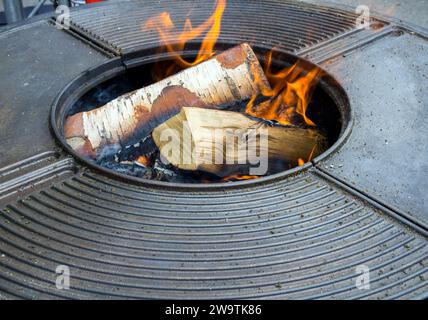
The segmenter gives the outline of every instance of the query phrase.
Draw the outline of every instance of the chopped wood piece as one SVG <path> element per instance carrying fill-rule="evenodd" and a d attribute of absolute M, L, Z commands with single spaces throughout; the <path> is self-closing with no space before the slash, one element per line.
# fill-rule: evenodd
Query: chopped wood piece
<path fill-rule="evenodd" d="M 182 107 L 217 108 L 246 100 L 259 93 L 264 89 L 269 88 L 269 84 L 258 61 L 256 56 L 249 45 L 245 43 L 228 50 L 208 60 L 149 86 L 119 97 L 103 106 L 91 111 L 78 113 L 66 119 L 64 127 L 64 134 L 71 147 L 79 153 L 94 158 L 100 155 L 105 146 L 120 148 L 135 143 L 151 133 L 154 128 L 179 112 Z"/>
<path fill-rule="evenodd" d="M 298 159 L 312 159 L 325 150 L 326 144 L 326 139 L 317 129 L 277 126 L 270 126 L 264 123 L 249 118 L 243 114 L 237 112 L 183 107 L 180 113 L 163 123 L 153 130 L 152 136 L 161 153 L 162 159 L 183 170 L 199 170 L 209 172 L 221 177 L 237 174 L 263 175 L 267 173 L 269 163 L 279 160 L 288 163 L 292 166 L 298 166 Z M 253 171 L 257 167 L 261 170 Z"/>

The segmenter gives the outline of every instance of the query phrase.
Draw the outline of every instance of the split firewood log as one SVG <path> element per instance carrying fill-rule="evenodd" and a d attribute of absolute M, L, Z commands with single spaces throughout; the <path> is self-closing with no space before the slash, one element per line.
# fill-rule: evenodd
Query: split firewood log
<path fill-rule="evenodd" d="M 263 90 L 270 87 L 256 56 L 249 45 L 245 43 L 228 50 L 212 58 L 193 67 L 184 70 L 159 82 L 117 98 L 103 106 L 91 111 L 78 113 L 67 118 L 64 125 L 64 134 L 69 145 L 80 154 L 94 158 L 101 154 L 104 147 L 121 147 L 135 143 L 151 133 L 154 128 L 179 112 L 182 107 L 219 108 L 235 103 L 244 101 L 259 93 Z"/>
<path fill-rule="evenodd" d="M 317 130 L 313 128 L 307 128 L 276 126 L 270 126 L 266 123 L 254 120 L 239 112 L 183 107 L 180 113 L 163 123 L 153 130 L 152 136 L 161 153 L 162 160 L 184 170 L 199 170 L 209 172 L 221 177 L 238 174 L 264 175 L 268 169 L 269 164 L 279 160 L 294 166 L 298 165 L 299 159 L 309 160 L 323 152 L 326 147 L 326 138 Z"/>

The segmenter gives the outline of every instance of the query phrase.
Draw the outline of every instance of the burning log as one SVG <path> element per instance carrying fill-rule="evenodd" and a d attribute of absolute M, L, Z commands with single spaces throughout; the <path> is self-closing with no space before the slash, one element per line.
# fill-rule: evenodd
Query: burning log
<path fill-rule="evenodd" d="M 295 167 L 301 158 L 310 160 L 325 150 L 326 144 L 326 139 L 317 129 L 279 126 L 270 126 L 266 123 L 251 119 L 242 113 L 237 112 L 184 107 L 178 114 L 154 129 L 152 136 L 161 153 L 162 159 L 183 170 L 199 170 L 212 173 L 221 177 L 237 174 L 263 175 L 267 173 L 269 163 L 276 161 L 283 161 Z M 255 170 L 254 166 L 258 166 Z"/>
<path fill-rule="evenodd" d="M 122 96 L 97 109 L 87 112 L 81 112 L 67 118 L 64 127 L 64 134 L 69 145 L 80 154 L 95 158 L 103 152 L 104 147 L 112 147 L 118 149 L 126 145 L 134 144 L 152 132 L 154 128 L 180 111 L 182 107 L 219 108 L 247 100 L 270 87 L 256 56 L 248 44 L 244 43 L 220 54 L 213 58 L 149 86 Z"/>

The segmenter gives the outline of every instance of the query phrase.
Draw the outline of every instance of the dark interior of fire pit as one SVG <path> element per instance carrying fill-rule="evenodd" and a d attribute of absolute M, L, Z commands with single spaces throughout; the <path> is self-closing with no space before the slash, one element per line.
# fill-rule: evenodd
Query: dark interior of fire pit
<path fill-rule="evenodd" d="M 206 172 L 196 171 L 185 171 L 177 169 L 169 165 L 165 165 L 156 157 L 156 146 L 150 136 L 145 138 L 141 142 L 111 154 L 98 161 L 84 159 L 94 164 L 115 172 L 143 179 L 180 183 L 204 183 L 227 182 L 241 180 L 244 178 L 237 176 L 224 179 Z M 173 63 L 171 59 L 154 63 L 146 63 L 129 69 L 93 87 L 66 108 L 63 115 L 64 118 L 79 112 L 92 110 L 103 105 L 121 95 L 151 84 L 158 80 L 156 76 L 159 72 L 158 68 L 162 68 Z M 314 90 L 307 112 L 307 116 L 316 123 L 318 128 L 325 134 L 328 140 L 328 147 L 332 146 L 338 139 L 343 132 L 348 118 L 344 115 L 346 107 L 338 105 L 338 99 L 333 98 L 331 90 L 325 89 L 338 84 L 325 74 Z M 277 54 L 273 60 L 273 70 L 279 70 L 294 63 L 298 58 L 287 54 Z M 268 176 L 291 169 L 290 164 L 278 161 L 269 164 Z M 153 165 L 146 167 L 137 160 L 139 156 L 152 152 Z M 262 65 L 264 64 L 264 52 L 260 52 L 259 58 Z M 179 71 L 178 66 L 175 71 Z M 308 69 L 310 64 L 308 61 Z"/>

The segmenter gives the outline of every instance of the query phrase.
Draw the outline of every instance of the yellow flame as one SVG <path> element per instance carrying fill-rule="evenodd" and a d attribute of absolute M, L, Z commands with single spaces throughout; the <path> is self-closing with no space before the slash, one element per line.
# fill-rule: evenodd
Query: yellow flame
<path fill-rule="evenodd" d="M 319 143 L 315 143 L 314 146 L 313 146 L 307 161 L 305 162 L 305 160 L 301 158 L 298 158 L 297 162 L 298 166 L 302 166 L 307 162 L 310 162 L 312 160 L 314 153 L 315 150 L 318 144 Z"/>
<path fill-rule="evenodd" d="M 269 98 L 267 101 L 254 105 L 258 96 L 253 96 L 248 103 L 246 107 L 246 113 L 251 115 L 269 120 L 275 120 L 281 124 L 286 125 L 291 125 L 295 122 L 294 117 L 296 114 L 300 115 L 306 124 L 315 127 L 315 123 L 306 115 L 307 109 L 311 96 L 313 90 L 321 76 L 321 69 L 317 67 L 307 71 L 300 60 L 291 66 L 283 69 L 276 73 L 272 71 L 272 61 L 273 49 L 266 56 L 265 74 L 272 86 L 272 89 L 265 89 L 261 92 L 262 96 Z M 255 81 L 263 81 L 260 79 L 255 79 Z"/>
<path fill-rule="evenodd" d="M 182 67 L 185 68 L 192 66 L 210 58 L 215 53 L 214 48 L 221 31 L 221 21 L 226 5 L 226 0 L 218 0 L 213 14 L 199 26 L 193 27 L 190 19 L 186 18 L 183 30 L 179 31 L 174 24 L 168 12 L 164 12 L 148 20 L 143 27 L 143 31 L 152 30 L 156 30 L 160 37 L 163 49 L 173 54 L 177 64 Z M 190 62 L 184 59 L 180 54 L 184 49 L 186 43 L 204 34 L 206 32 L 197 56 L 195 60 Z M 166 72 L 171 72 L 172 67 Z M 169 74 L 164 75 L 168 76 Z"/>

